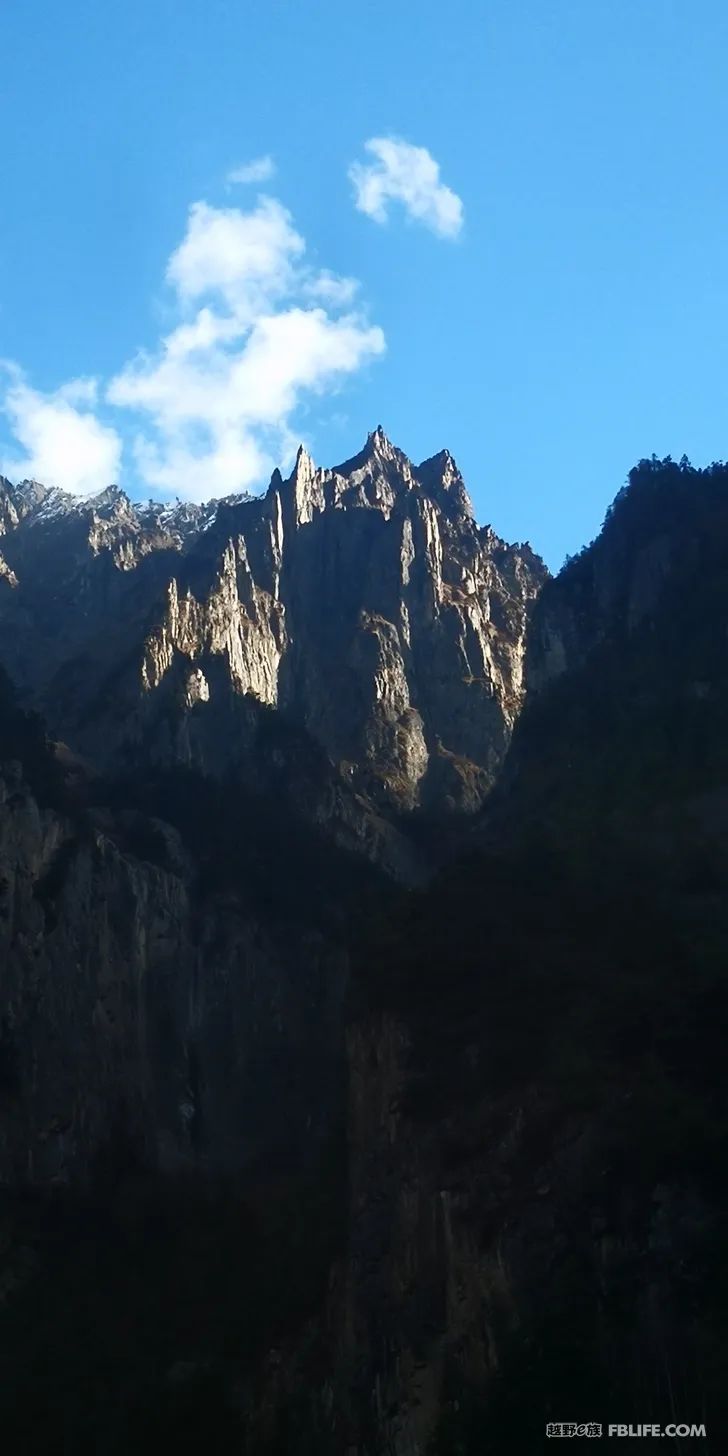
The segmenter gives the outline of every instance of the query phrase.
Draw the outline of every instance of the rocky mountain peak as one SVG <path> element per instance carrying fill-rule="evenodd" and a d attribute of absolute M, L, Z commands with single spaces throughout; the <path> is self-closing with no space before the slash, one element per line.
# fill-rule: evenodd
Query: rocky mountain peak
<path fill-rule="evenodd" d="M 417 478 L 425 491 L 436 499 L 447 515 L 459 514 L 474 520 L 474 510 L 462 476 L 455 461 L 449 451 L 444 449 L 417 466 L 415 472 Z"/>
<path fill-rule="evenodd" d="M 295 465 L 293 475 L 299 479 L 308 479 L 315 473 L 316 467 L 313 458 L 303 443 L 300 443 L 297 451 Z"/>
<path fill-rule="evenodd" d="M 411 463 L 406 455 L 389 440 L 380 424 L 375 430 L 369 433 L 364 446 L 356 455 L 336 466 L 333 473 L 348 479 L 356 478 L 365 473 L 371 475 L 381 472 L 393 477 L 399 474 L 406 477 L 411 473 Z"/>
<path fill-rule="evenodd" d="M 8 482 L 13 502 L 19 516 L 23 516 L 37 509 L 53 492 L 53 488 L 32 479 L 24 479 L 12 487 Z"/>
<path fill-rule="evenodd" d="M 380 423 L 373 431 L 368 434 L 366 448 L 373 455 L 381 459 L 394 459 L 401 453 L 391 442 Z"/>
<path fill-rule="evenodd" d="M 286 515 L 290 520 L 290 510 L 293 510 L 293 519 L 296 525 L 304 524 L 310 521 L 315 513 L 323 508 L 324 500 L 322 487 L 324 475 L 317 468 L 315 462 L 305 446 L 301 444 L 298 449 L 292 474 L 282 485 L 283 497 L 287 507 Z"/>
<path fill-rule="evenodd" d="M 82 504 L 85 509 L 102 514 L 117 512 L 128 512 L 133 509 L 130 498 L 117 484 L 110 484 L 108 487 L 94 495 L 84 499 Z"/>

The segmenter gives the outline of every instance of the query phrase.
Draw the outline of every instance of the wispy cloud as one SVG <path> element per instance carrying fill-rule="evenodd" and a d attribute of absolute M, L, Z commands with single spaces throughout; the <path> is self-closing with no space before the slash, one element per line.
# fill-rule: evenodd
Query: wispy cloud
<path fill-rule="evenodd" d="M 311 278 L 305 285 L 305 293 L 311 298 L 330 305 L 342 307 L 353 302 L 360 288 L 358 280 L 348 277 L 340 277 L 327 270 L 323 270 Z"/>
<path fill-rule="evenodd" d="M 18 453 L 2 459 L 2 472 L 12 479 L 33 478 L 78 494 L 93 494 L 119 478 L 121 464 L 122 442 L 116 431 L 100 421 L 92 411 L 97 397 L 97 382 L 90 379 L 72 380 L 54 392 L 44 394 L 30 387 L 20 369 L 12 363 L 3 363 L 4 386 L 1 407 L 9 422 L 19 449 Z"/>
<path fill-rule="evenodd" d="M 268 181 L 275 175 L 276 169 L 275 163 L 271 156 L 265 155 L 231 169 L 227 174 L 226 181 L 230 184 L 247 184 Z"/>
<path fill-rule="evenodd" d="M 306 263 L 306 244 L 281 202 L 267 195 L 248 208 L 216 207 L 199 200 L 189 210 L 184 234 L 167 262 L 165 277 L 173 299 L 173 325 L 153 348 L 128 361 L 103 389 L 94 380 L 74 379 L 49 395 L 34 390 L 16 365 L 4 365 L 0 380 L 0 406 L 10 423 L 18 447 L 1 466 L 11 478 L 32 475 L 77 493 L 93 493 L 120 476 L 122 439 L 128 441 L 134 483 L 150 491 L 200 500 L 263 484 L 275 465 L 289 461 L 296 443 L 295 412 L 306 399 L 337 393 L 344 381 L 385 351 L 384 334 L 357 302 L 358 282 Z"/>
<path fill-rule="evenodd" d="M 381 225 L 388 221 L 390 203 L 401 203 L 410 218 L 422 224 L 438 236 L 451 239 L 457 237 L 462 227 L 464 215 L 463 203 L 457 194 L 440 180 L 440 166 L 426 148 L 416 146 L 398 137 L 372 137 L 364 145 L 373 160 L 369 162 L 354 162 L 349 169 L 349 176 L 354 188 L 355 207 Z"/>

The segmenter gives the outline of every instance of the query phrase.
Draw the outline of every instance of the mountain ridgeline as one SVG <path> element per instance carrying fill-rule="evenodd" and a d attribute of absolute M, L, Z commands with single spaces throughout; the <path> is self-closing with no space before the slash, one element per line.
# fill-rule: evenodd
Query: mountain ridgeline
<path fill-rule="evenodd" d="M 266 495 L 197 505 L 137 506 L 115 488 L 81 501 L 34 482 L 0 486 L 0 1414 L 25 1452 L 240 1451 L 275 1456 L 461 1456 L 546 1450 L 548 1420 L 706 1422 L 702 1451 L 721 1452 L 728 1428 L 724 1373 L 728 1352 L 728 1098 L 723 1069 L 728 1007 L 728 467 L 642 460 L 609 510 L 600 536 L 553 579 L 528 545 L 508 545 L 475 521 L 464 483 L 446 451 L 416 467 L 377 429 L 358 456 L 322 471 L 301 451 L 289 480 L 275 474 Z M 664 1450 L 692 1449 L 677 1435 Z"/>

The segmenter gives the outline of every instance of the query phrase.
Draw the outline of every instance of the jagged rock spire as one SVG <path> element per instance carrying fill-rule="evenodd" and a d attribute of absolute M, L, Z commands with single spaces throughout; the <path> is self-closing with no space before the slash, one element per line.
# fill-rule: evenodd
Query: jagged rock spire
<path fill-rule="evenodd" d="M 473 506 L 461 474 L 453 457 L 447 449 L 443 449 L 417 466 L 415 470 L 415 476 L 422 486 L 448 515 L 454 513 L 474 518 Z"/>
<path fill-rule="evenodd" d="M 315 473 L 316 467 L 314 460 L 302 442 L 298 447 L 293 475 L 296 480 L 309 479 Z"/>
<path fill-rule="evenodd" d="M 386 434 L 382 426 L 378 425 L 374 431 L 369 432 L 364 446 L 357 454 L 335 467 L 334 473 L 348 476 L 375 463 L 385 464 L 398 461 L 409 467 L 409 462 L 403 452 L 394 445 Z"/>
<path fill-rule="evenodd" d="M 383 460 L 390 460 L 403 454 L 391 441 L 380 424 L 368 435 L 366 449 L 367 453 Z"/>
<path fill-rule="evenodd" d="M 117 506 L 124 508 L 132 507 L 130 499 L 124 490 L 115 482 L 100 491 L 85 498 L 84 503 L 87 509 L 98 510 L 110 508 Z"/>
<path fill-rule="evenodd" d="M 293 470 L 284 487 L 285 500 L 284 511 L 292 510 L 294 522 L 298 525 L 310 521 L 315 513 L 323 507 L 323 497 L 321 485 L 321 474 L 306 447 L 302 443 L 298 449 Z"/>

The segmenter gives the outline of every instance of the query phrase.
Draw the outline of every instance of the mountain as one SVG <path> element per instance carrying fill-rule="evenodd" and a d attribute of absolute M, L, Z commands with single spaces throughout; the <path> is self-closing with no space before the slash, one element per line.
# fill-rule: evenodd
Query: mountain
<path fill-rule="evenodd" d="M 333 470 L 318 470 L 302 448 L 287 481 L 276 472 L 264 497 L 232 498 L 205 506 L 137 507 L 115 486 L 92 499 L 75 500 L 34 483 L 0 486 L 1 553 L 0 615 L 5 667 L 28 703 L 43 712 L 53 732 L 104 770 L 157 763 L 193 765 L 210 774 L 250 764 L 250 743 L 238 708 L 244 699 L 277 708 L 318 742 L 347 783 L 363 789 L 389 810 L 478 808 L 502 761 L 523 695 L 523 662 L 528 611 L 548 573 L 528 546 L 507 546 L 489 527 L 477 528 L 461 476 L 447 451 L 415 468 L 378 429 L 357 456 Z"/>
<path fill-rule="evenodd" d="M 371 899 L 387 901 L 386 878 L 414 886 L 427 871 L 428 851 L 407 829 L 407 812 L 423 804 L 441 815 L 477 804 L 504 754 L 520 699 L 527 615 L 546 572 L 527 547 L 510 547 L 475 525 L 463 481 L 446 453 L 416 468 L 378 430 L 358 456 L 332 471 L 317 470 L 303 450 L 288 481 L 276 474 L 266 495 L 197 506 L 135 506 L 114 486 L 89 501 L 29 482 L 0 490 L 4 575 L 0 588 L 0 622 L 5 669 L 2 873 L 5 899 L 5 1046 L 15 1092 L 0 1139 L 0 1173 L 42 1186 L 82 1183 L 114 1134 L 152 1168 L 241 1173 L 282 1145 L 308 1155 L 337 1116 L 331 1069 L 341 1064 L 349 929 Z M 303 1066 L 320 1069 L 306 1088 Z"/>
<path fill-rule="evenodd" d="M 728 534 L 728 470 L 722 463 L 698 471 L 687 463 L 653 458 L 639 463 L 609 509 L 600 537 L 546 585 L 533 615 L 527 654 L 529 711 L 523 715 L 500 787 L 508 796 L 508 817 L 512 819 L 516 798 L 530 817 L 559 818 L 572 835 L 595 823 L 620 819 L 643 824 L 667 805 L 719 795 L 728 775 L 725 735 L 728 685 L 724 671 L 726 575 L 725 544 Z"/>
<path fill-rule="evenodd" d="M 484 1449 L 529 1453 L 548 1448 L 547 1421 L 601 1422 L 706 1421 L 709 1451 L 722 1447 L 728 1427 L 723 1371 L 727 1354 L 728 1102 L 723 1065 L 728 1023 L 728 758 L 726 751 L 728 592 L 728 467 L 641 461 L 614 502 L 599 538 L 544 586 L 531 617 L 526 672 L 529 690 L 499 782 L 453 863 L 382 922 L 355 968 L 349 1027 L 349 1247 L 339 1264 L 331 1303 L 340 1343 L 320 1354 L 320 1370 L 334 1366 L 346 1394 L 338 1422 L 365 1451 L 469 1453 Z"/>
<path fill-rule="evenodd" d="M 359 457 L 321 472 L 305 456 L 261 498 L 168 510 L 134 507 L 117 491 L 80 503 L 38 486 L 6 487 L 0 501 L 4 662 L 20 687 L 0 679 L 0 1416 L 26 1451 L 220 1450 L 268 1456 L 463 1456 L 548 1449 L 546 1421 L 706 1422 L 705 1451 L 722 1450 L 728 1351 L 725 1041 L 728 1030 L 728 764 L 726 760 L 728 468 L 643 460 L 611 507 L 599 538 L 551 580 L 533 554 L 475 526 L 463 484 L 447 455 L 415 468 L 377 431 Z"/>

